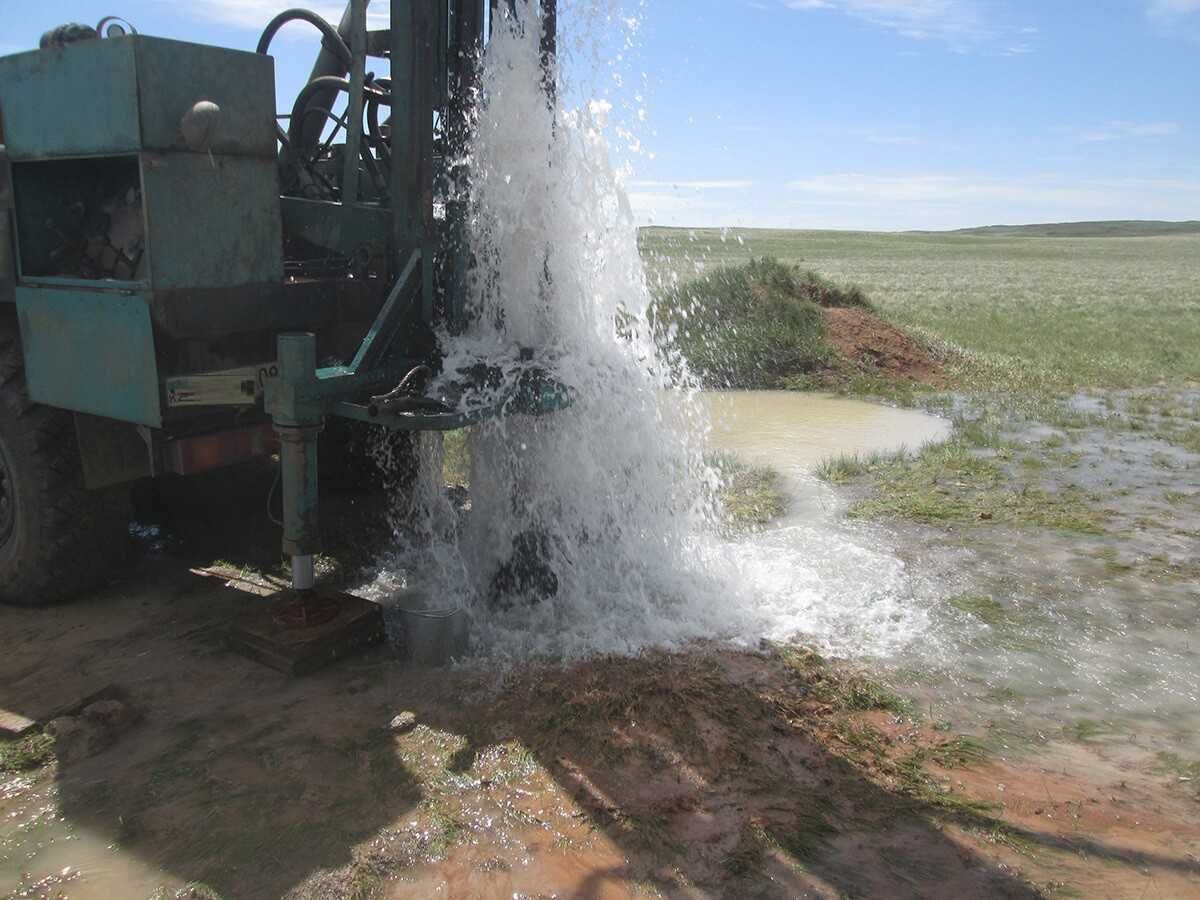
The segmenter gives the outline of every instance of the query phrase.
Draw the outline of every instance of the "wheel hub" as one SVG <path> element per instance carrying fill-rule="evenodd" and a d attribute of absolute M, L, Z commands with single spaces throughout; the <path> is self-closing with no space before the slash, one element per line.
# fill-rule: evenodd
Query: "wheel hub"
<path fill-rule="evenodd" d="M 0 546 L 4 545 L 12 537 L 16 513 L 16 487 L 13 481 L 12 474 L 4 448 L 0 444 Z"/>

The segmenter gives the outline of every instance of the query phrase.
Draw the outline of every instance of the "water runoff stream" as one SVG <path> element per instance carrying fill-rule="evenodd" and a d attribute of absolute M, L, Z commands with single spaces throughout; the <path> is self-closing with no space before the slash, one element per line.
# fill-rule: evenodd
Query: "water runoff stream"
<path fill-rule="evenodd" d="M 475 654 L 493 663 L 619 653 L 713 639 L 751 648 L 764 640 L 801 640 L 828 654 L 931 674 L 976 696 L 1006 690 L 1042 698 L 1045 717 L 1052 721 L 1068 696 L 1078 716 L 1149 710 L 1163 722 L 1196 700 L 1195 667 L 1186 640 L 1151 674 L 1137 658 L 1160 629 L 1151 622 L 1134 643 L 1121 643 L 1121 599 L 1091 593 L 1103 625 L 1094 644 L 1079 647 L 1078 586 L 1065 583 L 1052 553 L 1045 554 L 1044 576 L 1059 579 L 1055 604 L 1009 632 L 946 609 L 948 597 L 972 588 L 975 571 L 1011 569 L 1010 535 L 979 551 L 924 550 L 912 533 L 845 519 L 843 498 L 813 477 L 812 467 L 824 455 L 915 448 L 948 435 L 948 422 L 921 413 L 816 395 L 701 392 L 669 344 L 648 325 L 652 291 L 638 251 L 636 222 L 609 147 L 634 148 L 640 101 L 615 107 L 608 94 L 623 79 L 620 59 L 636 41 L 638 20 L 617 15 L 617 3 L 562 3 L 558 100 L 548 103 L 540 85 L 538 28 L 526 3 L 497 27 L 488 52 L 470 155 L 469 240 L 475 261 L 470 298 L 477 314 L 466 334 L 444 336 L 451 373 L 459 359 L 512 360 L 522 347 L 537 347 L 577 397 L 571 409 L 543 418 L 505 417 L 484 424 L 473 438 L 471 508 L 464 525 L 440 494 L 438 448 L 429 446 L 422 539 L 399 545 L 368 592 L 384 601 L 400 588 L 460 600 L 470 618 Z M 716 448 L 780 470 L 789 502 L 787 516 L 761 532 L 734 540 L 721 532 L 716 494 L 720 479 L 705 457 Z M 533 555 L 550 575 L 533 596 L 496 602 L 496 572 L 521 555 Z M 1156 685 L 1167 688 L 1172 700 L 1150 703 Z"/>

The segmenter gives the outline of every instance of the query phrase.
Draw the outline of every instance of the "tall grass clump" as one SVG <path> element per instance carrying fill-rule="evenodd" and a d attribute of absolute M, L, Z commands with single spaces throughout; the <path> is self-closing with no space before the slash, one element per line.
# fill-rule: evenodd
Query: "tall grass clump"
<path fill-rule="evenodd" d="M 866 298 L 858 288 L 842 288 L 815 275 L 766 256 L 740 265 L 720 268 L 696 280 L 673 288 L 657 298 L 651 309 L 651 320 L 659 340 L 677 350 L 705 386 L 727 388 L 781 388 L 789 378 L 830 366 L 837 357 L 826 340 L 821 306 L 868 306 Z"/>

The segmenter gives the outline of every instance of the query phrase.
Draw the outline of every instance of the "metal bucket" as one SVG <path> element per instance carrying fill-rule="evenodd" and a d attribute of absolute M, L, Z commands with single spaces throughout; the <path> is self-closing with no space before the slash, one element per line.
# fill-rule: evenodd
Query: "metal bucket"
<path fill-rule="evenodd" d="M 403 592 L 395 597 L 389 612 L 397 633 L 400 656 L 409 664 L 420 667 L 437 667 L 446 665 L 454 659 L 464 657 L 469 649 L 469 620 L 463 607 L 437 608 L 424 596 L 418 593 Z"/>

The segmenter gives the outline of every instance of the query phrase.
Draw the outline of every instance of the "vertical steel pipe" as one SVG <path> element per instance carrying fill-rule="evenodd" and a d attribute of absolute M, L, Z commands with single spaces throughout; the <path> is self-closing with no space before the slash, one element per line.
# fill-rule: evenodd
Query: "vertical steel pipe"
<path fill-rule="evenodd" d="M 341 199 L 345 205 L 357 202 L 359 185 L 359 154 L 362 137 L 363 111 L 363 92 L 365 80 L 366 45 L 366 14 L 367 0 L 350 0 L 347 11 L 349 18 L 349 41 L 353 62 L 350 77 L 350 87 L 348 100 L 344 166 L 342 182 Z"/>
<path fill-rule="evenodd" d="M 299 147 L 293 149 L 302 157 L 309 155 L 319 144 L 322 133 L 328 121 L 324 116 L 308 116 L 302 124 L 302 139 Z M 310 73 L 308 81 L 324 76 L 345 77 L 348 73 L 338 55 L 331 50 L 323 46 Z M 353 19 L 353 0 L 347 4 L 337 29 L 341 38 L 350 44 Z M 331 109 L 337 95 L 336 89 L 325 89 L 313 95 L 310 100 L 309 107 Z M 364 0 L 364 10 L 369 4 L 370 0 Z"/>
<path fill-rule="evenodd" d="M 317 356 L 315 335 L 311 333 L 285 333 L 277 336 L 277 358 L 279 370 L 280 398 L 272 410 L 273 423 L 280 440 L 280 478 L 283 502 L 283 552 L 292 556 L 294 588 L 301 590 L 312 587 L 312 555 L 320 550 L 318 515 L 318 436 L 324 426 L 319 407 L 308 403 L 304 388 L 315 381 Z"/>
<path fill-rule="evenodd" d="M 392 0 L 391 56 L 392 92 L 392 128 L 393 165 L 391 176 L 391 193 L 394 220 L 394 264 L 397 269 L 409 250 L 421 250 L 422 316 L 427 323 L 433 319 L 433 140 L 434 44 L 438 31 L 432 18 L 437 4 L 426 0 Z"/>

